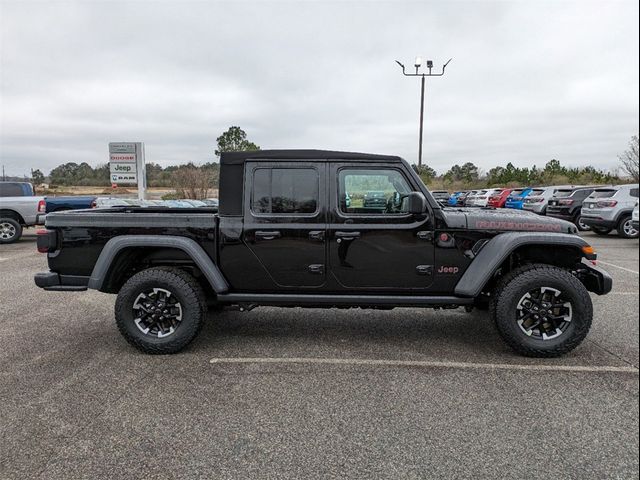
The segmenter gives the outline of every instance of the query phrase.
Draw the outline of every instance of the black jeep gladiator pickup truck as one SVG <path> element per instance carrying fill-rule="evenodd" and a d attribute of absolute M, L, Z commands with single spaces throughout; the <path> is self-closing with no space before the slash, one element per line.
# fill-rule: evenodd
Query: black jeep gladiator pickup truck
<path fill-rule="evenodd" d="M 575 348 L 587 336 L 592 320 L 592 304 L 589 293 L 606 294 L 613 288 L 610 276 L 595 265 L 596 254 L 569 222 L 511 210 L 443 208 L 435 201 L 408 162 L 394 156 L 311 150 L 266 151 L 223 153 L 221 158 L 219 210 L 121 207 L 47 214 L 46 229 L 38 236 L 38 250 L 48 253 L 49 272 L 36 274 L 35 285 L 51 291 L 77 291 L 91 289 L 117 294 L 115 316 L 118 329 L 131 344 L 148 353 L 175 353 L 187 346 L 201 329 L 208 307 L 234 306 L 245 311 L 257 306 L 348 308 L 353 307 L 387 309 L 395 307 L 468 308 L 488 309 L 503 339 L 521 355 L 548 357 L 561 355 Z M 384 193 L 384 202 L 365 201 L 371 191 Z"/>

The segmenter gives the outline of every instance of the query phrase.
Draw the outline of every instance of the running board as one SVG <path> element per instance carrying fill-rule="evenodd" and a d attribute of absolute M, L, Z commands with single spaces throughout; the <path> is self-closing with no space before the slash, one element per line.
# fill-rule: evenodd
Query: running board
<path fill-rule="evenodd" d="M 378 306 L 397 307 L 420 307 L 454 305 L 468 305 L 474 303 L 474 299 L 470 298 L 451 296 L 411 296 L 389 295 L 329 295 L 307 294 L 265 294 L 232 293 L 217 295 L 217 301 L 221 303 L 234 304 L 252 304 L 268 306 L 341 306 L 364 307 Z"/>

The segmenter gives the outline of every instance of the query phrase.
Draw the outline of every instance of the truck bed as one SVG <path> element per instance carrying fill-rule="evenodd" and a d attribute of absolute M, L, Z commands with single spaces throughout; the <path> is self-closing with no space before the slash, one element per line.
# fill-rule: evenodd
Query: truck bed
<path fill-rule="evenodd" d="M 99 209 L 70 211 L 51 213 L 46 216 L 45 224 L 47 228 L 57 229 L 57 252 L 49 255 L 49 263 L 52 270 L 75 276 L 86 277 L 90 276 L 94 266 L 105 244 L 113 237 L 125 235 L 156 235 L 188 237 L 198 242 L 213 260 L 216 256 L 216 235 L 218 223 L 217 208 L 124 207 L 112 207 Z M 149 249 L 149 254 L 154 253 Z"/>

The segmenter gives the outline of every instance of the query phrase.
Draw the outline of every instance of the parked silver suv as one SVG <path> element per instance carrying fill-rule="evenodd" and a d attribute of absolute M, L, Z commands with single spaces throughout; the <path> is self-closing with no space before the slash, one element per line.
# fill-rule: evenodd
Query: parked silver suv
<path fill-rule="evenodd" d="M 524 198 L 523 209 L 537 213 L 542 215 L 546 215 L 549 201 L 554 195 L 557 190 L 563 188 L 569 188 L 572 186 L 551 186 L 547 187 L 540 187 L 534 188 L 528 196 Z"/>
<path fill-rule="evenodd" d="M 611 187 L 598 188 L 593 191 L 591 195 L 584 200 L 581 214 L 583 223 L 591 227 L 594 232 L 600 235 L 606 235 L 615 229 L 622 238 L 638 238 L 639 231 L 633 226 L 632 213 L 639 196 L 639 184 L 630 184 Z"/>

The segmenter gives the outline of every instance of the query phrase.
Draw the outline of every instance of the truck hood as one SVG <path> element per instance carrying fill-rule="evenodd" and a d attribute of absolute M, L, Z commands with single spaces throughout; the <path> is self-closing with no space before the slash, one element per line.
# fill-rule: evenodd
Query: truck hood
<path fill-rule="evenodd" d="M 508 209 L 462 208 L 455 209 L 442 209 L 448 225 L 453 228 L 465 228 L 471 230 L 496 231 L 515 231 L 561 233 L 577 234 L 578 230 L 573 223 L 551 217 L 543 216 L 528 211 Z"/>

